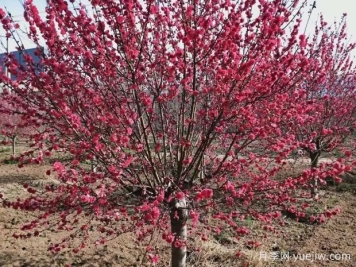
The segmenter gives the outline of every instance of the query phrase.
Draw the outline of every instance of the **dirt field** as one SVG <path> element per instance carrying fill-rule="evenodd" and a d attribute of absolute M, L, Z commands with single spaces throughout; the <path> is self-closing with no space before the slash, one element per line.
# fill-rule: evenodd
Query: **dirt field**
<path fill-rule="evenodd" d="M 201 253 L 189 253 L 189 266 L 217 267 L 248 266 L 284 266 L 311 267 L 315 266 L 335 267 L 339 266 L 356 267 L 356 222 L 355 218 L 356 208 L 356 196 L 353 189 L 349 190 L 347 187 L 331 187 L 324 190 L 321 205 L 338 205 L 341 209 L 341 213 L 323 225 L 308 225 L 290 220 L 288 224 L 283 228 L 281 236 L 269 237 L 263 245 L 256 249 L 249 249 L 238 243 L 228 242 L 221 236 L 206 242 L 195 241 L 195 244 L 201 248 Z M 140 265 L 143 253 L 143 248 L 134 243 L 131 234 L 125 234 L 103 246 L 88 245 L 81 253 L 75 254 L 70 250 L 57 255 L 52 254 L 46 250 L 50 243 L 62 239 L 66 234 L 55 231 L 42 232 L 39 237 L 27 239 L 16 239 L 11 236 L 25 221 L 31 219 L 31 215 L 21 211 L 5 209 L 0 207 L 0 266 L 8 267 L 13 266 L 31 266 L 35 267 L 56 266 L 116 266 L 121 267 L 128 266 L 152 266 L 144 260 Z M 29 166 L 19 169 L 14 164 L 0 164 L 0 193 L 15 196 L 27 193 L 21 184 L 25 181 L 39 185 L 55 179 L 44 174 L 50 166 Z M 161 261 L 157 266 L 168 266 L 169 248 L 166 244 L 158 244 L 154 244 L 159 248 Z M 289 255 L 289 259 L 279 260 L 274 258 L 276 252 L 282 252 L 282 256 Z M 316 255 L 323 255 L 327 257 L 334 255 L 334 259 L 315 259 Z M 236 251 L 241 251 L 244 255 L 239 259 L 235 258 Z M 313 261 L 304 257 L 312 257 Z"/>

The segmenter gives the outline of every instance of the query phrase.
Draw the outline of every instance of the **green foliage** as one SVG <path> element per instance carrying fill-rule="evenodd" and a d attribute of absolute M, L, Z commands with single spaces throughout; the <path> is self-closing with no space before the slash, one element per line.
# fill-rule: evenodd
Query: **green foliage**
<path fill-rule="evenodd" d="M 215 240 L 219 243 L 223 245 L 228 244 L 230 244 L 232 239 L 232 237 L 230 233 L 226 231 L 222 231 L 218 234 L 214 235 Z"/>
<path fill-rule="evenodd" d="M 3 163 L 6 164 L 17 164 L 18 162 L 14 159 L 10 159 L 12 158 L 8 159 L 4 159 Z"/>
<path fill-rule="evenodd" d="M 256 223 L 256 221 L 252 216 L 248 216 L 243 220 L 238 219 L 236 222 L 238 225 L 243 226 L 250 227 L 254 225 L 252 224 Z"/>

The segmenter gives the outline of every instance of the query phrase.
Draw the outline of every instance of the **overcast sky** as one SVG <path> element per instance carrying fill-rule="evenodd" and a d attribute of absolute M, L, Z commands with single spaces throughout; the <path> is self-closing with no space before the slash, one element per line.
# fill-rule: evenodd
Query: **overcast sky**
<path fill-rule="evenodd" d="M 312 31 L 319 14 L 322 13 L 324 16 L 325 20 L 331 23 L 335 20 L 340 20 L 343 13 L 347 13 L 348 33 L 352 40 L 356 42 L 356 0 L 316 0 L 316 9 L 314 9 L 308 26 L 307 33 Z M 19 3 L 24 0 L 0 0 L 0 7 L 6 7 L 9 12 L 11 13 L 15 20 L 19 21 L 20 25 L 25 26 L 24 20 L 22 15 L 23 11 L 21 4 Z M 32 0 L 39 8 L 40 12 L 44 11 L 46 0 Z M 15 43 L 9 38 L 9 50 L 11 51 L 15 49 Z M 2 28 L 0 30 L 0 37 L 3 44 L 6 44 L 6 40 L 3 36 L 4 32 Z M 24 34 L 23 40 L 27 48 L 33 47 L 34 46 L 27 42 Z M 88 0 L 81 0 L 84 4 L 88 4 Z M 4 52 L 4 48 L 0 46 L 0 53 Z M 313 0 L 309 0 L 309 6 L 315 1 Z M 79 2 L 78 0 L 75 2 Z"/>

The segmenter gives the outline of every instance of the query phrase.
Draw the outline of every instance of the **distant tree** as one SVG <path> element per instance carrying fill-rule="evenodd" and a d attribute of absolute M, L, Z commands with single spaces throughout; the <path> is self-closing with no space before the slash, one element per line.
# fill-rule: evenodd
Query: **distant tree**
<path fill-rule="evenodd" d="M 305 123 L 296 125 L 296 135 L 301 144 L 302 149 L 306 151 L 310 159 L 310 165 L 312 169 L 317 168 L 319 157 L 324 153 L 330 153 L 336 149 L 340 149 L 345 140 L 352 135 L 352 132 L 356 125 L 356 75 L 352 55 L 355 48 L 355 43 L 350 43 L 346 31 L 346 16 L 345 14 L 340 23 L 328 26 L 322 16 L 315 31 L 315 35 L 309 45 L 309 53 L 314 55 L 314 69 L 308 79 L 305 79 L 304 86 L 307 92 L 307 100 L 309 104 L 309 117 Z M 311 191 L 312 196 L 317 196 L 317 189 L 318 177 L 316 177 L 313 183 Z M 352 148 L 343 150 L 348 158 L 351 155 Z"/>
<path fill-rule="evenodd" d="M 2 141 L 3 145 L 8 143 L 7 138 L 11 141 L 11 152 L 14 157 L 15 153 L 16 147 L 16 142 L 19 137 L 24 137 L 28 136 L 33 133 L 33 129 L 24 122 L 21 117 L 21 114 L 17 112 L 13 105 L 8 103 L 2 99 L 0 99 L 0 126 L 1 134 L 6 138 Z"/>
<path fill-rule="evenodd" d="M 289 153 L 298 148 L 294 128 L 285 126 L 304 123 L 307 117 L 305 81 L 312 75 L 317 81 L 318 73 L 313 72 L 314 58 L 308 52 L 304 37 L 299 35 L 301 11 L 297 1 L 252 1 L 237 2 L 218 0 L 191 1 L 183 0 L 165 1 L 135 0 L 115 1 L 109 0 L 91 1 L 92 15 L 83 6 L 71 12 L 66 1 L 48 1 L 45 20 L 41 18 L 35 5 L 30 1 L 25 2 L 25 18 L 29 25 L 28 36 L 40 47 L 43 38 L 47 52 L 41 55 L 41 72 L 25 54 L 26 68 L 20 67 L 14 58 L 7 62 L 9 71 L 18 78 L 13 82 L 2 74 L 1 79 L 11 92 L 5 91 L 5 95 L 22 111 L 25 121 L 43 129 L 33 139 L 34 145 L 33 154 L 28 153 L 21 156 L 22 161 L 37 154 L 37 162 L 57 151 L 66 151 L 74 157 L 68 164 L 57 162 L 52 166 L 61 184 L 46 187 L 46 192 L 38 192 L 29 186 L 32 197 L 15 201 L 3 200 L 4 206 L 42 212 L 39 218 L 22 227 L 36 236 L 49 219 L 58 223 L 58 228 L 64 230 L 78 229 L 60 244 L 51 247 L 51 251 L 60 251 L 73 238 L 80 233 L 86 241 L 90 236 L 90 228 L 97 219 L 102 222 L 99 228 L 103 235 L 97 242 L 104 244 L 106 239 L 133 230 L 141 240 L 157 232 L 172 245 L 171 267 L 186 266 L 187 235 L 195 233 L 205 240 L 207 236 L 199 230 L 220 232 L 223 227 L 232 229 L 237 237 L 250 232 L 237 223 L 248 216 L 270 225 L 273 221 L 282 222 L 280 211 L 287 209 L 299 216 L 303 216 L 303 203 L 297 201 L 296 187 L 305 185 L 313 176 L 309 170 L 294 179 L 277 179 L 276 175 L 284 166 Z M 4 12 L 0 10 L 0 18 L 5 29 L 12 27 Z M 82 165 L 87 159 L 97 164 L 96 170 L 90 170 Z M 88 224 L 78 225 L 78 214 L 88 216 Z M 213 220 L 219 221 L 222 226 L 215 229 L 211 225 Z M 150 250 L 151 261 L 158 261 L 154 251 Z"/>

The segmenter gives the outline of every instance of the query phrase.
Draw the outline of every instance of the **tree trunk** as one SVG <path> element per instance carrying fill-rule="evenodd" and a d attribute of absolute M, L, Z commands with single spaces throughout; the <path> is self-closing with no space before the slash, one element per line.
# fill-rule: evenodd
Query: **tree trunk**
<path fill-rule="evenodd" d="M 177 199 L 172 200 L 170 204 L 171 212 L 170 210 L 171 229 L 172 233 L 175 237 L 174 241 L 171 247 L 171 267 L 186 267 L 187 247 L 186 249 L 187 233 L 187 227 L 186 222 L 188 218 L 188 214 L 187 203 L 185 198 L 177 200 Z"/>
<path fill-rule="evenodd" d="M 318 196 L 318 177 L 314 177 L 312 181 L 311 188 L 311 197 L 313 198 L 317 198 Z M 318 161 L 320 154 L 319 152 L 311 152 L 310 155 L 311 165 L 311 169 L 317 168 L 318 164 Z"/>
<path fill-rule="evenodd" d="M 97 172 L 97 163 L 95 159 L 97 158 L 93 157 L 93 159 L 91 161 L 91 171 L 93 172 Z"/>
<path fill-rule="evenodd" d="M 16 141 L 16 136 L 12 137 L 11 136 L 12 144 L 12 154 L 14 157 L 15 153 L 15 149 Z"/>

